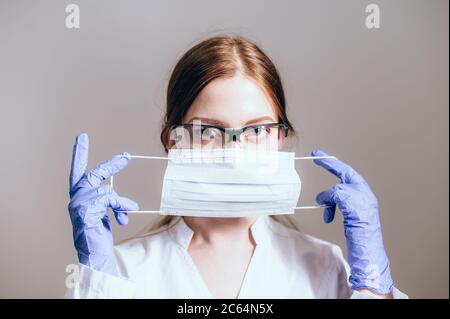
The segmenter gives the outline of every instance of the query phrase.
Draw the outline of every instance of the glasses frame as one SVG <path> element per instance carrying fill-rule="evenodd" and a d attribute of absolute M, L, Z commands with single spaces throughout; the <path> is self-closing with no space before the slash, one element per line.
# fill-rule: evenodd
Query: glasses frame
<path fill-rule="evenodd" d="M 278 127 L 282 129 L 284 133 L 284 137 L 288 137 L 289 126 L 282 122 L 274 122 L 270 123 L 264 123 L 246 126 L 241 128 L 225 128 L 221 126 L 205 124 L 199 124 L 189 123 L 175 124 L 170 126 L 170 131 L 180 127 L 187 128 L 196 126 L 200 126 L 202 129 L 202 135 L 203 133 L 203 129 L 207 129 L 209 128 L 216 129 L 220 130 L 223 134 L 223 136 L 227 135 L 229 141 L 235 142 L 240 140 L 241 135 L 247 130 L 252 129 L 264 129 L 274 127 Z M 277 133 L 280 134 L 280 131 Z"/>

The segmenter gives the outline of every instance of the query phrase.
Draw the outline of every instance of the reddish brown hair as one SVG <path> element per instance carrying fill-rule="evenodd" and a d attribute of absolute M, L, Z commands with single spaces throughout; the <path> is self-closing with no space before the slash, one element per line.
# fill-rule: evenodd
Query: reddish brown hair
<path fill-rule="evenodd" d="M 251 79 L 260 86 L 272 101 L 280 122 L 285 123 L 293 133 L 293 128 L 286 115 L 286 102 L 281 79 L 274 65 L 267 55 L 254 43 L 244 37 L 236 35 L 223 35 L 209 38 L 195 45 L 184 54 L 173 69 L 167 88 L 167 109 L 164 119 L 160 139 L 166 151 L 169 143 L 170 126 L 180 123 L 193 102 L 202 89 L 215 79 L 223 77 L 231 77 L 239 72 Z"/>

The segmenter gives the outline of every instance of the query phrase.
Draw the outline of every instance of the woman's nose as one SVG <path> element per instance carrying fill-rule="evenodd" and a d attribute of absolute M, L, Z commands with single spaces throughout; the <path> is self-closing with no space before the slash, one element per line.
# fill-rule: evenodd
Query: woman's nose
<path fill-rule="evenodd" d="M 224 143 L 224 148 L 243 148 L 244 146 L 242 142 L 238 140 L 233 140 L 229 139 L 228 141 Z"/>

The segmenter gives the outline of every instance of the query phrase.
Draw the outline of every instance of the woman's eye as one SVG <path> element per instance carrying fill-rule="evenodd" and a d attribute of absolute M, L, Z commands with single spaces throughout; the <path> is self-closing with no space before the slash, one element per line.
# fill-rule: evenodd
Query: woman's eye
<path fill-rule="evenodd" d="M 270 134 L 270 127 L 267 127 L 264 126 L 257 128 L 257 134 L 260 135 L 266 135 Z"/>
<path fill-rule="evenodd" d="M 256 135 L 260 135 L 270 133 L 270 128 L 262 127 L 259 127 L 255 128 L 255 133 Z"/>
<path fill-rule="evenodd" d="M 216 137 L 216 134 L 212 129 L 206 128 L 202 130 L 202 137 L 205 139 L 212 139 Z"/>
<path fill-rule="evenodd" d="M 260 127 L 253 127 L 246 130 L 246 134 L 245 134 L 247 138 L 258 138 L 260 139 L 265 137 L 270 134 L 270 128 L 262 126 L 258 126 Z"/>
<path fill-rule="evenodd" d="M 222 140 L 222 136 L 221 131 L 213 128 L 203 128 L 201 134 L 201 139 L 203 143 L 207 143 L 214 142 L 214 143 L 219 142 Z"/>

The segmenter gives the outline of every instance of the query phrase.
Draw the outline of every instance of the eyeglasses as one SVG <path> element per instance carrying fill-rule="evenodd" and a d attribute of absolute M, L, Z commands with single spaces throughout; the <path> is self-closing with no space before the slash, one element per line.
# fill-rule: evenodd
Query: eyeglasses
<path fill-rule="evenodd" d="M 255 144 L 266 143 L 271 140 L 277 141 L 282 137 L 288 137 L 289 127 L 284 123 L 266 123 L 248 126 L 241 128 L 225 128 L 220 126 L 199 124 L 200 123 L 191 123 L 189 124 L 183 124 L 173 125 L 170 127 L 171 133 L 171 138 L 177 141 L 183 140 L 188 141 L 193 144 L 200 144 L 206 146 L 220 147 L 229 142 L 239 142 Z M 188 136 L 184 135 L 188 133 Z"/>

